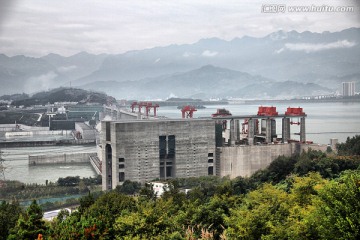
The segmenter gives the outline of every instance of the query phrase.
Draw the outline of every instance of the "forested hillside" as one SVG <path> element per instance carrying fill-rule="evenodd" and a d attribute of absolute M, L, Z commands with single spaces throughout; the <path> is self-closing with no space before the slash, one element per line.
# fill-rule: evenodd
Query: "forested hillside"
<path fill-rule="evenodd" d="M 81 198 L 79 210 L 70 214 L 63 212 L 52 222 L 44 222 L 38 206 L 35 202 L 25 211 L 21 210 L 16 203 L 2 203 L 0 207 L 0 232 L 9 234 L 8 239 L 35 239 L 41 234 L 44 239 L 360 239 L 360 136 L 356 136 L 339 145 L 339 153 L 335 154 L 330 148 L 327 154 L 311 150 L 292 157 L 279 157 L 266 169 L 258 172 L 247 178 L 239 177 L 232 180 L 227 178 L 207 177 L 184 179 L 174 179 L 169 182 L 171 187 L 161 198 L 157 198 L 148 186 L 141 188 L 137 183 L 127 182 L 116 190 L 105 193 L 96 199 L 91 195 Z M 181 187 L 193 189 L 187 194 L 181 192 Z M 137 192 L 140 193 L 136 197 L 129 195 Z M 6 239 L 6 234 L 0 239 Z"/>

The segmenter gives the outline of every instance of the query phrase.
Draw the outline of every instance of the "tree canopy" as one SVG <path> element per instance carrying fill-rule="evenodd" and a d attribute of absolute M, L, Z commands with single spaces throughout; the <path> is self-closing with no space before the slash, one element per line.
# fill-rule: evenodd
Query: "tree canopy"
<path fill-rule="evenodd" d="M 81 198 L 78 210 L 70 214 L 65 213 L 51 222 L 43 222 L 41 210 L 35 201 L 25 212 L 15 203 L 1 203 L 0 208 L 0 227 L 5 236 L 1 239 L 36 239 L 40 234 L 46 239 L 360 239 L 360 155 L 350 155 L 346 149 L 355 149 L 360 138 L 350 139 L 339 151 L 339 155 L 327 154 L 312 150 L 290 157 L 280 156 L 270 164 L 268 168 L 259 171 L 249 177 L 238 177 L 234 179 L 213 177 L 215 176 L 183 179 L 171 179 L 168 183 L 170 188 L 158 199 L 149 187 L 142 187 L 137 183 L 127 181 L 125 185 L 96 197 L 90 194 Z M 183 189 L 192 189 L 186 195 Z M 3 219 L 10 219 L 6 224 Z"/>

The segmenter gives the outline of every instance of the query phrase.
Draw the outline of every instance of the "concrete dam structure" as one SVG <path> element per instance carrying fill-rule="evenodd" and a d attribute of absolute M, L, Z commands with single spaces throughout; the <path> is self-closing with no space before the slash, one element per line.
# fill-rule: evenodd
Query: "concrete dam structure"
<path fill-rule="evenodd" d="M 156 179 L 164 180 L 172 178 L 179 178 L 194 177 L 210 175 L 235 177 L 240 176 L 249 176 L 258 170 L 266 167 L 277 157 L 281 155 L 288 156 L 309 148 L 325 150 L 326 146 L 319 146 L 306 141 L 305 122 L 306 115 L 301 108 L 288 108 L 285 114 L 278 114 L 275 107 L 259 107 L 258 115 L 234 116 L 227 112 L 220 109 L 210 118 L 194 119 L 190 118 L 180 119 L 143 119 L 132 113 L 128 115 L 126 119 L 121 119 L 122 113 L 111 111 L 116 121 L 102 121 L 101 126 L 101 150 L 102 168 L 103 190 L 112 189 L 126 180 L 137 181 L 143 183 Z M 298 140 L 291 139 L 291 125 L 296 125 L 300 131 Z M 280 120 L 282 124 L 280 139 L 276 133 L 276 120 Z"/>
<path fill-rule="evenodd" d="M 168 119 L 166 120 L 144 120 L 112 122 L 106 121 L 102 123 L 102 157 L 103 189 L 112 189 L 126 180 L 136 181 L 144 183 L 156 179 L 161 179 L 193 177 L 209 175 L 213 175 L 214 171 L 214 165 L 213 161 L 215 153 L 215 123 L 211 120 L 174 120 Z"/>

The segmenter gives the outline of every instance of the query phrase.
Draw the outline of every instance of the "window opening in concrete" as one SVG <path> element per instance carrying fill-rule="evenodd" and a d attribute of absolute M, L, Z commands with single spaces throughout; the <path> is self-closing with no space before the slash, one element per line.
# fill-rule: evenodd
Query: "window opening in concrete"
<path fill-rule="evenodd" d="M 174 158 L 175 156 L 175 136 L 173 135 L 169 135 L 168 138 L 168 157 L 166 158 Z"/>
<path fill-rule="evenodd" d="M 123 164 L 119 164 L 119 169 L 124 169 L 125 167 L 125 165 Z"/>
<path fill-rule="evenodd" d="M 119 172 L 119 180 L 120 182 L 124 182 L 125 180 L 125 173 L 123 172 Z"/>
<path fill-rule="evenodd" d="M 213 175 L 213 167 L 211 166 L 209 167 L 208 168 L 208 175 Z"/>
<path fill-rule="evenodd" d="M 164 160 L 166 156 L 167 151 L 166 146 L 166 136 L 159 136 L 159 150 L 160 168 L 160 178 L 163 179 L 165 178 L 165 160 Z"/>
<path fill-rule="evenodd" d="M 208 159 L 208 163 L 213 163 L 213 159 Z"/>
<path fill-rule="evenodd" d="M 165 171 L 164 167 L 160 167 L 160 178 L 163 179 L 165 178 Z"/>
<path fill-rule="evenodd" d="M 125 161 L 125 159 L 123 158 L 119 158 L 119 163 L 124 163 Z"/>
<path fill-rule="evenodd" d="M 112 187 L 112 149 L 111 145 L 107 144 L 105 147 L 106 164 L 106 170 L 108 178 L 108 184 L 107 189 L 111 189 Z"/>
<path fill-rule="evenodd" d="M 106 141 L 111 141 L 111 131 L 110 126 L 111 128 L 110 122 L 106 122 Z"/>
<path fill-rule="evenodd" d="M 160 166 L 159 170 L 161 179 L 165 179 L 174 177 L 174 167 L 176 150 L 175 145 L 175 135 L 171 135 L 167 136 L 159 136 L 159 156 Z"/>
<path fill-rule="evenodd" d="M 213 157 L 213 153 L 208 153 L 208 157 Z"/>
<path fill-rule="evenodd" d="M 172 166 L 167 166 L 166 169 L 166 177 L 168 178 L 172 177 Z"/>
<path fill-rule="evenodd" d="M 161 158 L 165 158 L 166 154 L 166 136 L 159 136 L 159 157 Z"/>

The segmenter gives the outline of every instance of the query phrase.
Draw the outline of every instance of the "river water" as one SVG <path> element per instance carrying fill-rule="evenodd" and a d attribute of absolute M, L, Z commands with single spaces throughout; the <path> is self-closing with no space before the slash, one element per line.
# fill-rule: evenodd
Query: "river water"
<path fill-rule="evenodd" d="M 307 116 L 306 121 L 306 127 L 307 139 L 322 144 L 329 144 L 330 138 L 337 138 L 340 142 L 344 142 L 348 136 L 351 137 L 357 134 L 360 135 L 360 103 L 343 103 L 339 102 L 331 103 L 301 103 L 297 104 L 281 103 L 273 103 L 269 104 L 264 101 L 263 106 L 276 106 L 279 114 L 284 114 L 287 107 L 302 107 Z M 18 180 L 27 183 L 35 183 L 44 184 L 46 180 L 54 182 L 59 178 L 68 176 L 95 177 L 96 175 L 90 164 L 65 165 L 28 166 L 28 155 L 52 153 L 62 153 L 66 152 L 70 153 L 81 152 L 96 152 L 95 146 L 53 146 L 51 147 L 13 148 L 1 149 L 5 163 L 5 178 L 11 180 Z M 208 106 L 204 109 L 200 109 L 194 113 L 194 117 L 210 117 L 212 113 L 215 113 L 218 108 L 226 108 L 234 115 L 253 115 L 257 114 L 259 104 L 230 104 L 228 105 L 221 105 Z M 165 116 L 171 118 L 181 118 L 181 111 L 175 107 L 160 107 L 158 110 L 158 116 Z M 279 118 L 277 122 L 277 134 L 281 136 L 281 122 Z M 299 132 L 298 126 L 291 126 L 291 132 Z"/>
<path fill-rule="evenodd" d="M 72 146 L 57 146 L 35 147 L 7 148 L 1 149 L 4 161 L 3 165 L 5 166 L 5 176 L 6 180 L 16 180 L 27 183 L 32 183 L 45 184 L 46 180 L 53 182 L 55 182 L 61 177 L 71 176 L 90 177 L 95 177 L 96 173 L 93 169 L 90 163 L 86 164 L 66 164 L 46 165 L 28 166 L 28 155 L 47 154 L 72 153 L 96 152 L 96 146 L 82 146 L 74 145 Z"/>

